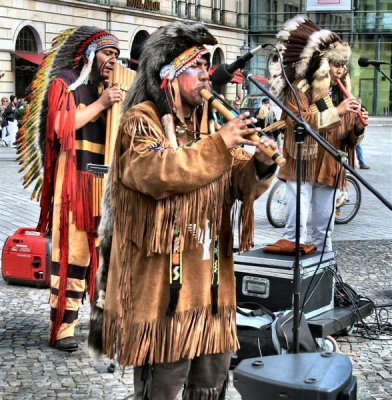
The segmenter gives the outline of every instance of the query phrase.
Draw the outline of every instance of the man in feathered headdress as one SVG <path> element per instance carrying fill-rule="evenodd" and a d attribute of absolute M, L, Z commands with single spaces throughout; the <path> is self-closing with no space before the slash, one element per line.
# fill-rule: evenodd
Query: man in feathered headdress
<path fill-rule="evenodd" d="M 337 34 L 328 30 L 322 30 L 306 17 L 298 16 L 286 23 L 277 35 L 278 40 L 277 47 L 283 59 L 283 64 L 288 80 L 292 83 L 296 96 L 285 80 L 276 54 L 270 63 L 271 87 L 276 95 L 284 99 L 286 105 L 297 115 L 303 118 L 308 124 L 334 147 L 348 154 L 349 161 L 353 164 L 355 146 L 362 138 L 365 126 L 361 122 L 358 113 L 361 109 L 361 102 L 353 97 L 345 98 L 336 83 L 339 78 L 350 92 L 350 82 L 347 69 L 351 53 L 349 45 L 341 40 Z M 326 240 L 326 251 L 332 251 L 331 235 L 334 225 L 334 217 L 327 230 L 329 218 L 335 207 L 334 194 L 334 186 L 344 191 L 345 172 L 331 155 L 311 137 L 307 136 L 304 142 L 302 160 L 301 213 L 301 243 L 305 243 L 307 234 L 306 224 L 309 211 L 312 203 L 312 225 L 313 231 L 312 240 L 321 251 Z M 295 122 L 286 116 L 287 127 L 284 142 L 284 156 L 288 162 L 279 170 L 279 178 L 286 181 L 286 192 L 288 208 L 288 217 L 283 239 L 295 242 L 296 210 L 296 169 L 297 147 L 294 131 Z M 287 247 L 287 242 L 278 241 L 274 246 L 276 252 Z M 367 111 L 363 110 L 363 115 L 367 119 Z"/>
<path fill-rule="evenodd" d="M 253 232 L 253 201 L 269 187 L 275 167 L 265 155 L 258 152 L 253 156 L 243 151 L 241 144 L 256 145 L 245 137 L 258 129 L 246 127 L 252 121 L 247 114 L 242 114 L 214 133 L 212 115 L 200 94 L 201 90 L 209 87 L 209 54 L 204 44 L 214 45 L 218 42 L 202 24 L 187 25 L 178 22 L 157 29 L 144 44 L 136 78 L 125 103 L 112 165 L 109 207 L 113 209 L 114 227 L 106 291 L 106 297 L 101 296 L 100 303 L 104 310 L 103 327 L 103 352 L 124 366 L 135 366 L 135 384 L 136 398 L 173 399 L 186 382 L 183 398 L 222 399 L 231 355 L 238 347 L 236 332 L 235 286 L 232 253 L 233 247 L 231 209 L 236 198 L 243 202 L 241 213 L 242 227 L 241 248 L 250 249 Z M 276 142 L 262 137 L 263 142 L 276 149 Z M 103 226 L 102 232 L 111 231 Z"/>
<path fill-rule="evenodd" d="M 38 180 L 34 192 L 42 190 L 40 203 L 41 211 L 38 229 L 43 232 L 52 232 L 52 258 L 50 303 L 51 309 L 51 323 L 50 344 L 63 351 L 75 351 L 78 347 L 74 334 L 79 309 L 86 290 L 86 280 L 89 280 L 89 295 L 93 297 L 97 267 L 96 236 L 99 219 L 93 212 L 93 175 L 87 171 L 87 163 L 103 164 L 105 143 L 105 112 L 114 103 L 122 100 L 121 90 L 116 87 L 105 89 L 105 81 L 117 60 L 120 52 L 118 38 L 98 28 L 83 26 L 67 30 L 57 37 L 32 85 L 31 104 L 21 131 L 19 146 L 20 158 L 28 171 L 25 176 L 25 185 Z M 37 165 L 44 168 L 43 182 L 39 179 Z M 41 160 L 38 153 L 38 140 L 43 154 Z"/>

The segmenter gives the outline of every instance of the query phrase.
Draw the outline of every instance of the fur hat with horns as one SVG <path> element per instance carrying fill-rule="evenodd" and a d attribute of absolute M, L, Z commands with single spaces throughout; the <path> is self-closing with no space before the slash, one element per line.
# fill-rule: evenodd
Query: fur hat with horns
<path fill-rule="evenodd" d="M 351 54 L 351 50 L 348 43 L 342 41 L 340 37 L 335 33 L 329 30 L 321 29 L 305 16 L 299 15 L 285 23 L 282 29 L 277 35 L 277 48 L 282 57 L 284 69 L 288 79 L 291 83 L 300 78 L 306 78 L 312 87 L 312 101 L 314 102 L 328 95 L 330 85 L 329 62 L 332 62 L 337 65 L 348 65 Z M 271 89 L 276 96 L 283 97 L 287 85 L 279 61 L 279 56 L 275 53 L 270 57 L 269 68 L 271 75 Z M 345 85 L 350 89 L 349 78 L 347 73 Z"/>
<path fill-rule="evenodd" d="M 148 100 L 157 105 L 161 115 L 163 124 L 170 143 L 173 147 L 177 147 L 174 132 L 173 116 L 174 112 L 181 120 L 181 105 L 175 83 L 178 76 L 203 56 L 209 56 L 208 52 L 203 45 L 217 45 L 217 39 L 200 23 L 192 24 L 186 24 L 179 21 L 169 25 L 160 27 L 144 42 L 136 78 L 123 105 L 123 112 L 135 105 Z"/>

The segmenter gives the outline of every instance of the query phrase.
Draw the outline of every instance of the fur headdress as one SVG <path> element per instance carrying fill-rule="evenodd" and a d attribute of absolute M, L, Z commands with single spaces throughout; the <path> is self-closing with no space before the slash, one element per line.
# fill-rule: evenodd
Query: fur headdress
<path fill-rule="evenodd" d="M 175 95 L 172 85 L 175 78 L 202 56 L 206 56 L 208 52 L 202 45 L 217 45 L 217 39 L 200 23 L 192 24 L 185 24 L 181 22 L 174 23 L 157 29 L 143 44 L 139 65 L 136 78 L 123 106 L 123 112 L 135 105 L 148 100 L 157 105 L 162 118 L 162 122 L 169 140 L 173 147 L 177 147 L 173 135 L 173 122 L 171 115 L 175 109 Z"/>
<path fill-rule="evenodd" d="M 118 40 L 114 35 L 95 27 L 82 26 L 78 28 L 71 28 L 66 30 L 53 39 L 52 46 L 48 52 L 30 87 L 29 100 L 29 106 L 24 118 L 18 141 L 18 157 L 23 173 L 23 184 L 25 188 L 35 182 L 31 198 L 40 197 L 43 179 L 43 171 L 46 143 L 46 127 L 48 111 L 48 92 L 53 81 L 62 70 L 72 69 L 80 71 L 80 76 L 70 87 L 71 91 L 84 83 L 90 72 L 96 52 L 107 47 L 112 47 L 120 51 Z M 85 58 L 89 61 L 84 63 Z"/>
<path fill-rule="evenodd" d="M 329 62 L 346 66 L 349 62 L 351 51 L 348 43 L 342 41 L 340 37 L 335 33 L 329 30 L 321 29 L 305 16 L 299 15 L 285 23 L 282 29 L 277 35 L 277 48 L 283 59 L 284 70 L 290 83 L 299 78 L 306 78 L 312 87 L 312 101 L 314 102 L 327 95 L 330 85 Z M 279 97 L 283 96 L 287 85 L 279 61 L 278 55 L 276 53 L 271 56 L 269 63 L 269 68 L 271 75 L 271 90 Z M 346 87 L 349 84 L 347 75 Z"/>

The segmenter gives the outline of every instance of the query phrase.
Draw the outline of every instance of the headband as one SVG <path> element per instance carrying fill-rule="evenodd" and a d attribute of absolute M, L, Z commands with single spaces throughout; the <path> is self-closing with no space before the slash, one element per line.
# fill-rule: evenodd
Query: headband
<path fill-rule="evenodd" d="M 193 46 L 183 52 L 178 56 L 169 64 L 162 67 L 160 71 L 160 76 L 162 80 L 171 81 L 182 73 L 191 66 L 195 64 L 202 56 L 208 53 L 208 51 L 205 47 L 201 46 Z"/>

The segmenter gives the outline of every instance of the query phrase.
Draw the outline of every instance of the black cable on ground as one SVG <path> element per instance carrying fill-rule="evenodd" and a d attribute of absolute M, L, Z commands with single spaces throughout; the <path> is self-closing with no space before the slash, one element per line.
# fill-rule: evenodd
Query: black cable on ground
<path fill-rule="evenodd" d="M 392 306 L 392 304 L 382 305 L 378 305 L 371 299 L 365 296 L 360 295 L 348 284 L 344 282 L 336 267 L 336 270 L 331 268 L 329 269 L 333 274 L 335 278 L 335 304 L 339 306 L 348 307 L 352 308 L 356 319 L 355 326 L 360 334 L 356 336 L 372 340 L 383 340 L 382 335 L 392 336 L 392 325 L 389 313 L 386 308 Z M 371 303 L 373 310 L 374 321 L 369 321 L 365 322 L 360 313 L 359 304 L 365 301 Z"/>

